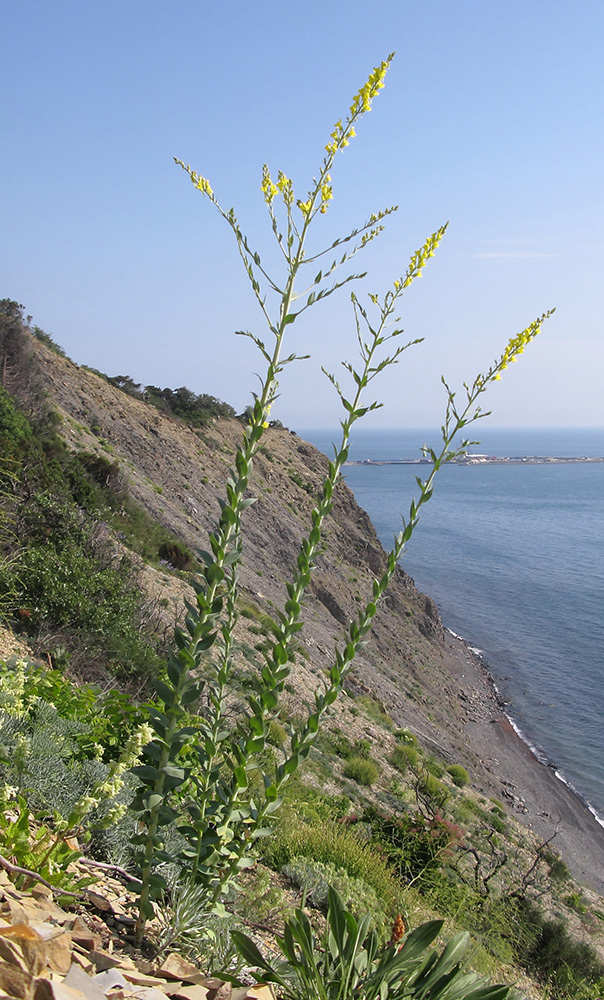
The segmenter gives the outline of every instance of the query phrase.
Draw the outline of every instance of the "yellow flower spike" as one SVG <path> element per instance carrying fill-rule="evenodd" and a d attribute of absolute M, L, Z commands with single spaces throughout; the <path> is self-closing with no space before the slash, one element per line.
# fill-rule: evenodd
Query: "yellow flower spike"
<path fill-rule="evenodd" d="M 326 183 L 321 186 L 321 197 L 323 204 L 333 199 L 332 187 Z"/>
<path fill-rule="evenodd" d="M 282 171 L 279 171 L 278 176 L 277 187 L 281 193 L 285 204 L 288 206 L 292 206 L 294 200 L 293 183 Z"/>
<path fill-rule="evenodd" d="M 377 67 L 373 71 L 370 75 L 366 83 L 354 97 L 350 110 L 352 116 L 369 111 L 371 108 L 371 102 L 384 86 L 383 80 L 395 53 L 392 53 Z"/>
<path fill-rule="evenodd" d="M 201 190 L 202 192 L 210 197 L 213 195 L 213 191 L 207 179 L 201 176 L 199 176 L 195 185 L 197 189 Z"/>
<path fill-rule="evenodd" d="M 310 212 L 311 208 L 311 201 L 303 202 L 299 200 L 297 203 L 297 206 L 303 214 L 307 216 Z"/>
<path fill-rule="evenodd" d="M 267 165 L 264 163 L 263 170 L 263 178 L 261 186 L 261 189 L 264 195 L 266 203 L 271 205 L 278 191 L 277 187 L 273 182 Z"/>

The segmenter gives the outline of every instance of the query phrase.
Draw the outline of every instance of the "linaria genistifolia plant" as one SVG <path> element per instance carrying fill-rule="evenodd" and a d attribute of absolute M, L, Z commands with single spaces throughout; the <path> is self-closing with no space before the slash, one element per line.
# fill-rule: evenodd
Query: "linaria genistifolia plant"
<path fill-rule="evenodd" d="M 136 839 L 141 880 L 137 941 L 142 941 L 147 920 L 153 915 L 153 899 L 161 899 L 166 886 L 158 866 L 161 862 L 179 862 L 185 879 L 206 889 L 203 898 L 207 912 L 221 912 L 221 895 L 240 869 L 250 864 L 254 840 L 267 834 L 266 819 L 280 807 L 282 787 L 310 752 L 323 714 L 336 700 L 417 521 L 421 506 L 431 498 L 436 471 L 463 451 L 470 442 L 452 446 L 461 429 L 483 415 L 476 400 L 537 334 L 545 315 L 511 340 L 501 358 L 465 388 L 462 406 L 445 383 L 447 402 L 441 453 L 425 450 L 433 466 L 426 480 L 418 479 L 419 493 L 387 559 L 385 572 L 373 581 L 373 594 L 337 646 L 325 685 L 316 690 L 314 708 L 292 736 L 283 761 L 263 777 L 263 793 L 250 793 L 250 773 L 258 767 L 289 671 L 293 645 L 301 627 L 301 606 L 321 544 L 323 524 L 332 507 L 333 492 L 340 479 L 353 423 L 382 404 L 363 401 L 364 391 L 378 374 L 395 363 L 410 344 L 399 345 L 398 302 L 438 247 L 446 227 L 439 228 L 411 258 L 408 268 L 382 298 L 371 293 L 367 308 L 352 294 L 360 359 L 358 366 L 343 363 L 353 382 L 349 399 L 333 374 L 327 373 L 343 405 L 342 434 L 312 513 L 310 530 L 303 540 L 282 612 L 267 640 L 266 661 L 249 702 L 245 721 L 235 729 L 225 723 L 225 696 L 233 664 L 233 634 L 237 618 L 238 576 L 243 544 L 242 516 L 254 499 L 245 497 L 253 465 L 277 392 L 279 373 L 299 356 L 283 352 L 286 333 L 303 312 L 350 282 L 366 275 L 339 271 L 377 236 L 394 208 L 384 209 L 321 251 L 307 250 L 309 231 L 318 216 L 325 214 L 332 198 L 331 172 L 336 158 L 354 136 L 356 127 L 383 86 L 391 55 L 372 74 L 354 98 L 347 116 L 334 124 L 318 174 L 304 199 L 296 198 L 292 181 L 280 170 L 275 183 L 267 166 L 263 168 L 261 188 L 282 260 L 283 275 L 270 276 L 240 228 L 233 209 L 223 210 L 208 180 L 177 159 L 193 184 L 211 203 L 230 228 L 270 335 L 268 346 L 257 334 L 239 331 L 252 339 L 267 365 L 225 487 L 219 520 L 209 537 L 209 551 L 201 553 L 205 565 L 195 586 L 196 604 L 188 603 L 184 628 L 175 631 L 175 651 L 170 655 L 165 679 L 155 684 L 161 706 L 150 711 L 155 737 L 146 749 L 147 763 L 134 769 L 142 784 L 131 806 L 140 814 L 140 832 Z M 186 844 L 177 857 L 165 850 L 161 829 L 175 821 Z M 193 726 L 188 724 L 187 709 L 204 696 L 204 714 Z M 303 292 L 297 289 L 303 272 L 311 274 Z M 186 802 L 186 819 L 177 807 Z"/>

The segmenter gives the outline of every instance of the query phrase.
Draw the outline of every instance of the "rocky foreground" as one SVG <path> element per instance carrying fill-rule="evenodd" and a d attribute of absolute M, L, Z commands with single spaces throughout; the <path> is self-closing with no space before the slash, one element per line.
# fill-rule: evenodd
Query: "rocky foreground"
<path fill-rule="evenodd" d="M 82 896 L 78 912 L 68 912 L 53 900 L 53 890 L 39 882 L 28 892 L 20 892 L 10 882 L 6 873 L 0 870 L 0 995 L 25 1000 L 131 1000 L 245 1000 L 274 1000 L 273 990 L 267 985 L 233 989 L 230 983 L 205 976 L 192 964 L 175 953 L 167 953 L 155 962 L 147 961 L 127 941 L 135 921 L 127 908 L 132 899 L 121 882 L 105 871 L 100 891 L 87 890 Z M 91 874 L 84 862 L 76 862 L 77 874 Z"/>

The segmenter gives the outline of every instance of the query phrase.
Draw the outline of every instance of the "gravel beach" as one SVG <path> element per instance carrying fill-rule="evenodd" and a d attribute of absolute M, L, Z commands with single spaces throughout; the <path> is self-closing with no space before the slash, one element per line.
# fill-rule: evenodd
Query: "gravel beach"
<path fill-rule="evenodd" d="M 551 844 L 560 853 L 575 879 L 604 896 L 604 829 L 575 793 L 556 776 L 553 768 L 540 762 L 516 732 L 500 704 L 496 690 L 483 662 L 461 639 L 448 633 L 446 639 L 448 671 L 459 687 L 459 699 L 466 709 L 456 720 L 461 727 L 465 744 L 473 752 L 475 785 L 486 795 L 499 798 L 528 827 L 544 840 L 556 834 Z"/>

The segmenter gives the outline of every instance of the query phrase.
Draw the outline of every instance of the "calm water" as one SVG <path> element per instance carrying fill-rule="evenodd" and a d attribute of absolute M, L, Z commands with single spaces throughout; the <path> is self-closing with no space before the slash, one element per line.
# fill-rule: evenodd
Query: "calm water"
<path fill-rule="evenodd" d="M 420 588 L 437 601 L 445 625 L 481 649 L 516 724 L 541 757 L 555 764 L 563 776 L 604 818 L 604 464 L 524 465 L 448 466 L 441 472 L 432 501 L 425 508 L 402 564 Z M 400 512 L 407 512 L 419 469 L 410 466 L 347 466 L 345 476 L 360 505 L 367 510 L 384 545 L 389 548 L 393 534 L 400 529 Z M 490 430 L 480 428 L 481 445 L 472 450 L 492 455 L 604 456 L 604 429 Z M 426 431 L 359 431 L 351 451 L 351 459 L 419 458 L 419 446 L 425 441 L 436 446 L 439 433 Z M 331 456 L 331 432 L 312 430 L 298 433 Z"/>

